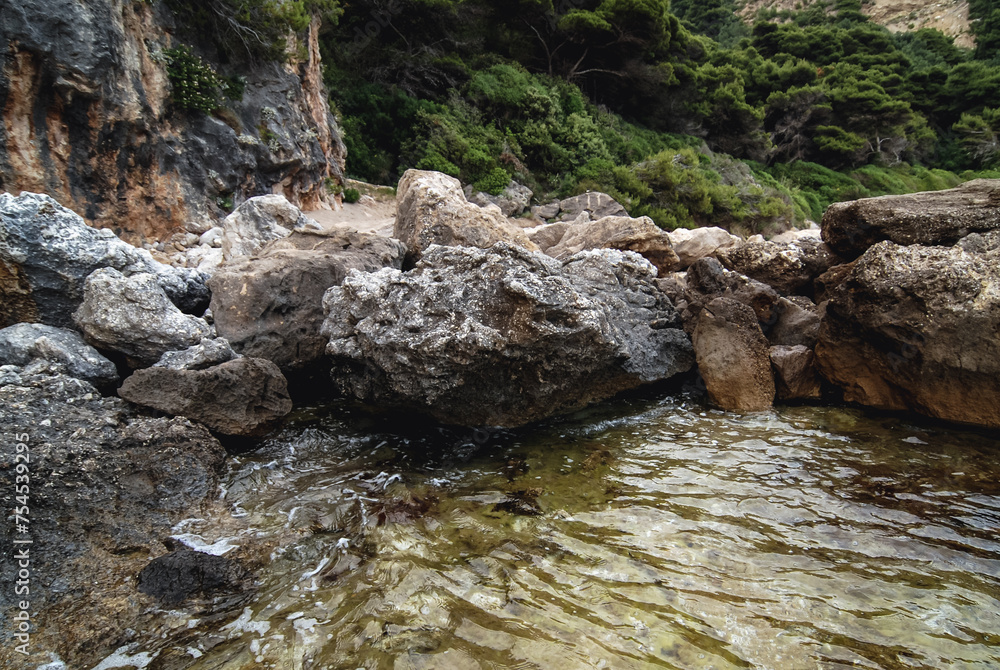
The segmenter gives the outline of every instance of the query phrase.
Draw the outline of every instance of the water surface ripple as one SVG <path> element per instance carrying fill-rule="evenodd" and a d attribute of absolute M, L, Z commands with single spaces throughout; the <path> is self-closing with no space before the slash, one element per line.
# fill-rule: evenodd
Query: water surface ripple
<path fill-rule="evenodd" d="M 744 416 L 713 411 L 698 404 L 666 398 L 613 403 L 529 430 L 491 434 L 426 426 L 403 431 L 340 406 L 305 413 L 259 451 L 235 459 L 225 499 L 245 529 L 233 542 L 276 547 L 259 573 L 261 587 L 254 599 L 223 626 L 164 612 L 166 636 L 155 644 L 153 667 L 218 668 L 695 668 L 699 669 L 1000 668 L 1000 440 L 990 436 L 843 409 L 802 407 Z"/>

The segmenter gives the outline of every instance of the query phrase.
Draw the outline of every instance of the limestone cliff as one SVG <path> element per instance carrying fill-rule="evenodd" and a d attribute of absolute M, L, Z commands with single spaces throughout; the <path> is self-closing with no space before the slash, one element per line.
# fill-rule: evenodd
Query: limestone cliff
<path fill-rule="evenodd" d="M 0 189 L 15 193 L 25 190 L 47 193 L 97 226 L 110 227 L 131 243 L 163 239 L 185 228 L 200 231 L 248 197 L 274 192 L 305 208 L 322 207 L 327 197 L 326 180 L 342 181 L 345 149 L 329 108 L 320 73 L 317 21 L 301 35 L 290 40 L 289 52 L 297 55 L 285 63 L 269 63 L 230 73 L 246 77 L 246 87 L 241 101 L 227 101 L 226 110 L 213 116 L 181 109 L 173 103 L 163 52 L 181 43 L 176 17 L 163 3 L 128 0 L 19 0 L 0 4 L 0 37 L 7 47 L 0 55 Z M 212 44 L 191 44 L 211 62 L 214 54 Z"/>
<path fill-rule="evenodd" d="M 969 4 L 967 0 L 868 0 L 862 3 L 862 11 L 875 23 L 886 26 L 890 31 L 897 32 L 911 31 L 926 28 L 938 29 L 945 34 L 954 38 L 957 46 L 969 48 L 974 47 L 974 38 L 970 32 Z M 812 4 L 815 0 L 746 0 L 739 14 L 748 20 L 761 9 L 793 10 Z"/>

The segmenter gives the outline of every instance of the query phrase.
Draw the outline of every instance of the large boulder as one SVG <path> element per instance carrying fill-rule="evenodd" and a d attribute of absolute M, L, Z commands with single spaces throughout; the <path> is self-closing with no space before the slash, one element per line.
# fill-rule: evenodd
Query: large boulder
<path fill-rule="evenodd" d="M 293 230 L 307 228 L 320 229 L 319 224 L 308 218 L 283 196 L 273 194 L 250 198 L 225 218 L 222 225 L 221 240 L 222 258 L 227 261 L 237 256 L 252 256 L 262 249 L 268 242 L 288 236 Z"/>
<path fill-rule="evenodd" d="M 387 267 L 401 268 L 405 247 L 397 240 L 369 233 L 336 229 L 327 233 L 297 231 L 288 237 L 271 243 L 254 258 L 238 258 L 222 266 L 209 282 L 212 292 L 211 306 L 217 333 L 228 340 L 236 351 L 248 356 L 269 359 L 287 373 L 306 370 L 325 357 L 324 352 L 328 339 L 319 334 L 324 317 L 321 298 L 327 289 L 341 283 L 350 270 L 372 271 Z"/>
<path fill-rule="evenodd" d="M 783 400 L 815 400 L 822 397 L 822 383 L 815 364 L 814 351 L 805 345 L 777 345 L 770 347 L 770 357 L 774 373 L 777 398 Z"/>
<path fill-rule="evenodd" d="M 699 371 L 705 383 L 710 399 L 724 409 L 739 411 L 762 411 L 771 408 L 775 395 L 775 386 L 772 374 L 768 343 L 759 326 L 756 316 L 750 307 L 731 298 L 719 297 L 711 301 L 701 312 L 692 338 Z"/>
<path fill-rule="evenodd" d="M 986 235 L 971 235 L 954 247 L 901 246 L 887 241 L 876 244 L 857 260 L 848 278 L 833 291 L 815 350 L 819 369 L 830 381 L 842 387 L 846 400 L 878 408 L 899 410 L 910 409 L 933 417 L 994 428 L 1000 427 L 1000 295 L 1000 230 Z"/>
<path fill-rule="evenodd" d="M 579 195 L 564 199 L 559 202 L 559 219 L 566 221 L 573 221 L 579 219 L 582 214 L 586 214 L 586 219 L 595 220 L 611 216 L 618 217 L 627 215 L 625 208 L 610 196 L 599 192 L 587 192 Z"/>
<path fill-rule="evenodd" d="M 86 381 L 98 387 L 106 387 L 117 383 L 119 378 L 115 365 L 87 343 L 78 331 L 34 323 L 20 323 L 0 330 L 0 365 L 26 366 L 36 360 L 44 360 L 56 364 L 66 375 Z"/>
<path fill-rule="evenodd" d="M 123 354 L 134 368 L 153 364 L 167 351 L 186 349 L 210 335 L 210 326 L 202 319 L 183 313 L 172 303 L 153 275 L 141 272 L 128 278 L 113 268 L 103 268 L 92 273 L 86 280 L 83 301 L 72 317 L 89 342 L 97 348 Z"/>
<path fill-rule="evenodd" d="M 39 322 L 61 327 L 71 327 L 73 313 L 83 299 L 84 282 L 91 273 L 100 268 L 112 268 L 127 276 L 139 273 L 151 273 L 173 302 L 186 312 L 205 308 L 209 297 L 205 282 L 207 276 L 195 270 L 175 268 L 156 262 L 147 250 L 137 248 L 119 239 L 111 230 L 89 227 L 81 217 L 46 195 L 24 193 L 16 197 L 8 193 L 0 193 L 0 327 L 19 322 Z"/>
<path fill-rule="evenodd" d="M 662 380 L 689 369 L 694 364 L 689 341 L 669 300 L 655 286 L 656 269 L 635 253 L 610 250 L 583 251 L 564 263 L 502 242 L 487 250 L 464 247 L 430 247 L 411 273 L 388 268 L 372 274 L 352 273 L 341 286 L 330 289 L 323 300 L 328 316 L 322 330 L 329 338 L 328 353 L 333 357 L 333 382 L 343 391 L 362 400 L 424 411 L 444 422 L 455 424 L 517 426 L 583 406 L 643 384 Z"/>
<path fill-rule="evenodd" d="M 1000 229 L 1000 180 L 981 179 L 968 182 L 952 189 L 906 195 L 893 195 L 832 204 L 825 212 L 822 221 L 822 237 L 830 247 L 848 260 L 856 258 L 877 242 L 887 240 L 903 245 L 951 245 L 969 234 Z"/>
<path fill-rule="evenodd" d="M 510 223 L 497 206 L 482 207 L 468 202 L 458 180 L 439 172 L 407 170 L 399 182 L 397 190 L 397 211 L 394 227 L 394 237 L 404 242 L 411 257 L 417 260 L 430 245 L 461 246 L 488 248 L 498 242 L 507 242 L 532 250 L 537 249 L 520 228 Z"/>
<path fill-rule="evenodd" d="M 717 257 L 722 265 L 729 269 L 769 285 L 783 295 L 813 295 L 813 280 L 831 267 L 843 261 L 820 240 L 806 236 L 790 243 L 779 243 L 761 240 L 751 240 L 742 245 L 717 251 Z"/>
<path fill-rule="evenodd" d="M 562 261 L 585 249 L 615 249 L 639 253 L 654 265 L 661 276 L 675 269 L 679 259 L 672 249 L 670 237 L 648 217 L 632 218 L 625 216 L 609 216 L 598 220 L 571 224 L 563 223 L 550 224 L 527 230 L 528 236 L 546 254 Z M 555 230 L 562 231 L 556 240 Z"/>
<path fill-rule="evenodd" d="M 720 250 L 732 248 L 743 243 L 742 239 L 719 227 L 701 227 L 692 229 L 680 228 L 667 232 L 674 252 L 678 255 L 677 269 L 686 269 L 696 261 L 705 257 L 714 257 Z"/>
<path fill-rule="evenodd" d="M 264 359 L 240 358 L 207 368 L 191 370 L 156 366 L 136 371 L 124 381 L 118 392 L 121 397 L 136 404 L 152 408 L 173 416 L 182 416 L 203 424 L 216 433 L 232 436 L 258 436 L 266 432 L 292 409 L 285 379 L 276 365 Z"/>

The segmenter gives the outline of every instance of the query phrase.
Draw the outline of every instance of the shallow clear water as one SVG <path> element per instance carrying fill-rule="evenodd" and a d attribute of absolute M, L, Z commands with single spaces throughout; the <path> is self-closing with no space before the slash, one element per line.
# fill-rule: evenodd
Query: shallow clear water
<path fill-rule="evenodd" d="M 1000 668 L 1000 438 L 841 409 L 800 407 L 741 417 L 674 398 L 617 402 L 531 429 L 493 434 L 422 426 L 400 431 L 392 422 L 340 406 L 307 411 L 258 451 L 234 460 L 226 492 L 235 544 L 274 548 L 258 572 L 260 590 L 244 609 L 217 622 L 168 611 L 159 616 L 162 638 L 127 651 L 153 668 L 716 668 Z M 211 543 L 224 531 L 194 522 L 190 525 Z"/>

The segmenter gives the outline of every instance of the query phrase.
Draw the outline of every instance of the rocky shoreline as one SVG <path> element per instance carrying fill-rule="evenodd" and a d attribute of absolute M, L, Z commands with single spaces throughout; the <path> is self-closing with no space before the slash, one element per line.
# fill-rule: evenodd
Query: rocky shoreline
<path fill-rule="evenodd" d="M 253 590 L 253 554 L 208 560 L 172 538 L 177 523 L 215 510 L 226 446 L 262 437 L 292 411 L 292 398 L 336 393 L 384 408 L 423 413 L 441 422 L 476 427 L 526 425 L 649 384 L 679 379 L 728 411 L 764 411 L 779 402 L 843 401 L 995 429 L 1000 418 L 1000 181 L 974 181 L 950 191 L 878 198 L 831 206 L 818 230 L 794 231 L 771 240 L 738 238 L 718 228 L 664 232 L 644 218 L 632 219 L 606 194 L 588 194 L 538 207 L 517 219 L 531 198 L 519 187 L 494 202 L 439 173 L 409 171 L 401 182 L 393 236 L 321 227 L 279 195 L 249 199 L 171 266 L 97 228 L 45 195 L 0 196 L 0 418 L 12 434 L 29 436 L 33 550 L 39 555 L 31 604 L 39 636 L 66 661 L 91 662 L 128 639 L 128 631 L 150 606 L 186 604 L 210 613 L 238 601 Z M 5 440 L 0 468 L 5 504 L 14 508 L 15 441 Z M 108 635 L 100 640 L 60 635 L 58 621 L 85 616 Z M 11 583 L 18 570 L 8 559 L 2 576 Z M 9 613 L 17 606 L 5 591 L 0 606 Z M 5 524 L 3 538 L 11 547 L 15 530 Z"/>

